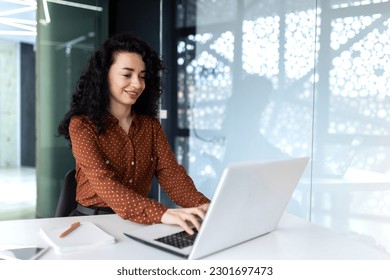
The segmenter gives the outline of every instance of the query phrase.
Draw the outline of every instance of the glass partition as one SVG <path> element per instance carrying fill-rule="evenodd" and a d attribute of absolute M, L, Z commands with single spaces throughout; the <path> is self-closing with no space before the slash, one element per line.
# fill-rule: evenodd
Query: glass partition
<path fill-rule="evenodd" d="M 211 198 L 223 167 L 228 163 L 235 161 L 273 160 L 310 155 L 311 160 L 288 206 L 288 211 L 339 232 L 363 240 L 380 249 L 390 250 L 390 224 L 390 165 L 389 161 L 390 103 L 389 99 L 390 77 L 390 41 L 390 4 L 388 0 L 369 1 L 343 0 L 321 1 L 222 0 L 218 1 L 193 0 L 189 1 L 177 1 L 177 26 L 180 36 L 177 41 L 178 93 L 178 129 L 187 132 L 176 138 L 177 157 L 186 167 L 200 190 Z"/>
<path fill-rule="evenodd" d="M 37 15 L 38 25 L 37 50 L 37 137 L 37 217 L 49 217 L 53 215 L 55 210 L 61 185 L 67 171 L 74 168 L 74 160 L 67 142 L 63 139 L 56 136 L 57 128 L 60 122 L 69 108 L 72 93 L 75 85 L 88 58 L 108 35 L 108 1 L 101 0 L 55 1 L 38 1 L 38 11 Z"/>

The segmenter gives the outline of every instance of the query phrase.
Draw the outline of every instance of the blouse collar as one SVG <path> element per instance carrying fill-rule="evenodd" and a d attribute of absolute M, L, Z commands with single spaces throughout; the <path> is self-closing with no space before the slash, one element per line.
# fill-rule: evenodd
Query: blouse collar
<path fill-rule="evenodd" d="M 109 127 L 110 126 L 120 123 L 119 122 L 119 120 L 109 112 L 107 112 L 103 119 Z M 136 113 L 132 113 L 132 124 L 133 122 L 136 126 L 137 124 L 139 119 Z"/>

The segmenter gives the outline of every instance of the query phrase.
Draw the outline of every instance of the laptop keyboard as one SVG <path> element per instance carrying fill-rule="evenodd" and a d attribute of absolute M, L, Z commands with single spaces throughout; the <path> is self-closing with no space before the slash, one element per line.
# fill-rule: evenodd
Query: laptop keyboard
<path fill-rule="evenodd" d="M 181 249 L 189 246 L 194 245 L 193 244 L 198 232 L 196 229 L 192 229 L 194 230 L 194 234 L 190 236 L 187 232 L 183 231 L 173 234 L 155 239 L 157 241 L 176 247 Z"/>

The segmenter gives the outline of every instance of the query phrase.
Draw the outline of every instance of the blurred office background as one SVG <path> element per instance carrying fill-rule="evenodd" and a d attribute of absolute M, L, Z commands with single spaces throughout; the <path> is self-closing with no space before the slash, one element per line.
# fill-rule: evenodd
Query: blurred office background
<path fill-rule="evenodd" d="M 0 219 L 53 217 L 60 188 L 66 171 L 73 168 L 74 162 L 67 143 L 56 135 L 56 128 L 68 108 L 73 87 L 89 55 L 111 34 L 128 31 L 138 34 L 160 52 L 168 67 L 161 104 L 164 115 L 161 121 L 179 161 L 185 166 L 200 190 L 211 198 L 224 165 L 236 161 L 273 160 L 310 155 L 311 161 L 288 206 L 288 212 L 390 253 L 390 118 L 390 0 L 151 0 L 136 1 L 78 0 L 66 1 L 54 0 L 0 1 Z M 170 205 L 169 199 L 156 187 L 154 196 Z"/>

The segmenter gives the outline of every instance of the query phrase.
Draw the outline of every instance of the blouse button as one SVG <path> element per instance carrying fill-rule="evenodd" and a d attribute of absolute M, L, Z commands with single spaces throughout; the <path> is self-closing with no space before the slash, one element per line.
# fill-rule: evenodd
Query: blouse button
<path fill-rule="evenodd" d="M 131 179 L 130 178 L 129 183 L 132 183 L 133 181 L 133 179 Z"/>
<path fill-rule="evenodd" d="M 108 160 L 106 160 L 105 163 L 108 164 L 111 162 Z"/>
<path fill-rule="evenodd" d="M 134 165 L 135 164 L 133 160 L 131 163 L 131 165 Z"/>

